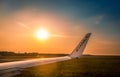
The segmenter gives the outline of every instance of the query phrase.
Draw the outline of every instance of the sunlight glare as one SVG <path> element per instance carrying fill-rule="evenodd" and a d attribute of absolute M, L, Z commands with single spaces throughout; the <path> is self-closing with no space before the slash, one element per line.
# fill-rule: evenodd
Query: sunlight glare
<path fill-rule="evenodd" d="M 35 33 L 37 38 L 43 40 L 47 38 L 48 38 L 48 34 L 47 30 L 43 29 L 39 29 L 41 30 L 36 31 L 36 33 Z"/>

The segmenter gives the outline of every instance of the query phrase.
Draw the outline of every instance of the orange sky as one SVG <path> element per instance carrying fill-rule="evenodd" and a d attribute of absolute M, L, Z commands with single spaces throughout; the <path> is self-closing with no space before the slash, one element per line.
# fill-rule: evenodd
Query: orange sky
<path fill-rule="evenodd" d="M 0 24 L 5 25 L 1 31 L 1 37 L 2 37 L 0 41 L 1 42 L 0 47 L 1 45 L 1 50 L 6 50 L 15 51 L 19 52 L 17 51 L 25 52 L 23 51 L 46 53 L 70 53 L 80 40 L 83 36 L 84 36 L 85 32 L 83 28 L 78 26 L 72 27 L 70 27 L 71 23 L 68 19 L 64 19 L 63 21 L 63 18 L 59 16 L 55 16 L 53 13 L 49 13 L 48 15 L 44 13 L 39 16 L 35 17 L 33 13 L 29 13 L 28 15 L 29 10 L 27 11 L 17 12 L 17 13 L 10 17 L 8 17 L 4 20 L 1 21 L 4 21 Z M 35 37 L 34 34 L 37 30 L 41 28 L 42 27 L 47 30 L 48 30 L 49 34 L 54 36 L 49 36 L 46 40 L 42 41 Z M 78 25 L 80 24 L 75 24 Z M 11 18 L 12 16 L 12 20 Z"/>

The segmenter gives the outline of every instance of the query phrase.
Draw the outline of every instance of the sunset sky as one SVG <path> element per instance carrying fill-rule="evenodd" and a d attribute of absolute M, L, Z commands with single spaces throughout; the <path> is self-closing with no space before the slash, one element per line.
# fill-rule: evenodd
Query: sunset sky
<path fill-rule="evenodd" d="M 92 35 L 86 48 L 84 54 L 103 55 L 120 55 L 120 0 L 0 0 L 0 51 L 7 50 L 7 51 L 24 52 L 29 52 L 50 53 L 71 53 L 72 51 L 78 43 L 84 36 L 87 33 L 91 31 Z M 41 29 L 41 28 L 47 31 L 48 32 L 48 36 L 47 38 L 42 40 L 38 38 L 37 38 L 35 33 Z"/>

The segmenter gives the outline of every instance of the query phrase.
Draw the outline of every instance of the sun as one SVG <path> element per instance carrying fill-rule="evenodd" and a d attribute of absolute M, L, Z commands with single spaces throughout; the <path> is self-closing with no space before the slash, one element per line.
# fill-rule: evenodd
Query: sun
<path fill-rule="evenodd" d="M 43 40 L 47 39 L 49 35 L 47 30 L 45 29 L 41 29 L 37 31 L 36 30 L 35 36 L 39 39 Z"/>

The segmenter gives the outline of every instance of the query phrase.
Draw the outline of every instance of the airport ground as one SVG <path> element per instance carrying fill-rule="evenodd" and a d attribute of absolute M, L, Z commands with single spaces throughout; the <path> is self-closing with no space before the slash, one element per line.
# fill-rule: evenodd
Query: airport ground
<path fill-rule="evenodd" d="M 78 59 L 74 59 L 66 61 L 55 63 L 44 65 L 28 68 L 23 70 L 21 74 L 14 77 L 120 77 L 120 56 L 84 56 Z M 11 60 L 9 56 L 9 59 L 5 58 L 4 59 L 0 59 L 0 62 L 12 61 L 21 60 L 29 59 L 34 58 L 29 56 L 30 57 L 21 57 L 21 58 L 19 57 L 15 59 L 11 57 Z"/>

